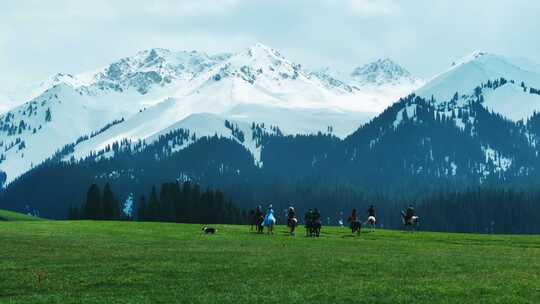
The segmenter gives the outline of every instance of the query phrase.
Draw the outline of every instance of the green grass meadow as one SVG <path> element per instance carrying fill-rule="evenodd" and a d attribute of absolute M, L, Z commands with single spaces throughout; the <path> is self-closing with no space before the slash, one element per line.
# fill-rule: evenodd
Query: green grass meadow
<path fill-rule="evenodd" d="M 348 229 L 323 227 L 321 238 L 305 238 L 301 228 L 295 237 L 287 236 L 284 227 L 278 227 L 275 236 L 251 234 L 247 226 L 214 225 L 219 229 L 217 235 L 202 235 L 200 225 L 128 222 L 58 221 L 0 221 L 0 303 L 326 303 L 540 303 L 540 236 L 503 236 L 391 231 L 384 230 L 352 236 Z"/>
<path fill-rule="evenodd" d="M 35 217 L 23 214 L 0 209 L 0 221 L 29 221 L 42 220 L 42 219 Z"/>

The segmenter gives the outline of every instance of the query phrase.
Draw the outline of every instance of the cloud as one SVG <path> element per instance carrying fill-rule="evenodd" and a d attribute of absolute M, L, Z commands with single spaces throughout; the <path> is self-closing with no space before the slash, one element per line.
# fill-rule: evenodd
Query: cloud
<path fill-rule="evenodd" d="M 491 52 L 537 59 L 540 52 L 540 40 L 531 38 L 539 35 L 540 21 L 534 14 L 540 9 L 540 1 L 513 0 L 510 7 L 506 1 L 474 0 L 317 0 L 271 0 L 150 0 L 146 1 L 110 0 L 77 1 L 69 0 L 27 0 L 22 1 L 4 1 L 0 14 L 0 92 L 7 86 L 40 80 L 57 72 L 75 73 L 97 68 L 125 56 L 130 56 L 143 49 L 161 47 L 176 50 L 197 50 L 215 53 L 226 51 L 238 51 L 258 41 L 278 49 L 288 58 L 307 67 L 334 66 L 346 70 L 381 57 L 390 57 L 420 76 L 428 77 L 445 69 L 451 62 L 475 49 L 484 49 Z M 456 23 L 452 10 L 456 7 L 460 8 L 460 22 Z"/>
<path fill-rule="evenodd" d="M 237 0 L 219 0 L 221 1 L 209 0 L 187 1 L 165 1 L 155 2 L 154 7 L 154 12 L 159 13 L 163 13 L 166 15 L 170 14 L 187 16 L 206 15 L 225 13 L 231 9 L 235 8 L 239 1 Z"/>
<path fill-rule="evenodd" d="M 348 7 L 350 10 L 350 12 L 358 16 L 365 17 L 373 17 L 393 15 L 397 14 L 400 10 L 398 4 L 393 0 L 348 0 Z"/>
<path fill-rule="evenodd" d="M 20 3 L 5 5 L 2 18 L 17 22 L 34 21 L 38 20 L 52 22 L 60 20 L 102 20 L 135 17 L 145 18 L 174 17 L 195 17 L 225 14 L 236 8 L 241 2 L 241 0 L 198 0 L 194 1 L 190 0 L 172 0 L 146 1 L 133 5 L 132 1 L 126 0 L 109 1 L 107 0 L 96 0 L 84 2 L 65 0 L 52 0 L 47 2 L 34 0 L 30 0 Z"/>

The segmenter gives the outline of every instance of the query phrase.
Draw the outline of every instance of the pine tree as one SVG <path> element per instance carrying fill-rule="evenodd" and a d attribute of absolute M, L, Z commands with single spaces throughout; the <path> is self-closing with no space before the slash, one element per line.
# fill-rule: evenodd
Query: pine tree
<path fill-rule="evenodd" d="M 172 183 L 165 183 L 161 185 L 160 192 L 160 214 L 159 219 L 163 221 L 173 221 L 175 212 L 174 211 L 174 191 L 173 187 L 174 187 Z"/>
<path fill-rule="evenodd" d="M 184 210 L 181 215 L 180 221 L 189 223 L 193 221 L 193 203 L 191 184 L 190 182 L 184 182 L 182 189 L 183 204 L 184 206 L 183 210 Z"/>
<path fill-rule="evenodd" d="M 106 184 L 103 190 L 102 207 L 103 205 L 103 219 L 108 220 L 114 220 L 119 219 L 119 205 L 117 200 L 114 196 L 109 183 L 106 183 Z"/>
<path fill-rule="evenodd" d="M 455 92 L 455 93 L 451 101 L 455 102 L 456 101 L 459 99 L 459 95 L 458 92 Z"/>
<path fill-rule="evenodd" d="M 474 95 L 478 98 L 482 93 L 482 88 L 480 86 L 476 86 L 478 87 L 475 87 L 474 91 Z"/>
<path fill-rule="evenodd" d="M 142 195 L 139 200 L 137 211 L 137 218 L 139 221 L 143 221 L 148 220 L 148 211 L 146 201 L 146 197 L 143 195 Z"/>
<path fill-rule="evenodd" d="M 409 119 L 407 108 L 404 108 L 402 111 L 402 120 L 403 122 L 407 122 Z"/>
<path fill-rule="evenodd" d="M 84 209 L 84 218 L 87 219 L 97 220 L 102 219 L 102 214 L 103 214 L 102 210 L 101 195 L 99 187 L 97 184 L 92 184 L 89 189 L 87 193 L 87 197 L 86 202 Z"/>
<path fill-rule="evenodd" d="M 152 189 L 149 197 L 148 206 L 148 220 L 155 221 L 156 221 L 160 220 L 159 216 L 160 216 L 161 211 L 159 199 L 158 199 L 155 186 L 152 186 Z"/>
<path fill-rule="evenodd" d="M 47 107 L 45 119 L 46 122 L 50 122 L 52 118 L 51 112 L 49 107 L 48 109 Z"/>
<path fill-rule="evenodd" d="M 229 222 L 228 221 L 230 216 L 229 211 L 226 207 L 225 204 L 225 199 L 223 194 L 220 190 L 216 190 L 214 193 L 214 208 L 213 212 L 216 213 L 217 217 L 216 218 L 216 222 L 221 223 Z"/>

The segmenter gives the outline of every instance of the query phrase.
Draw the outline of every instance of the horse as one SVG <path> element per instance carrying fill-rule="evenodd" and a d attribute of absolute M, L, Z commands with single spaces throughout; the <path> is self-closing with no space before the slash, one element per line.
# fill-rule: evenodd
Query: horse
<path fill-rule="evenodd" d="M 261 213 L 261 215 L 257 216 L 256 221 L 256 227 L 257 233 L 263 233 L 264 227 L 263 225 L 264 221 L 264 217 Z"/>
<path fill-rule="evenodd" d="M 401 213 L 402 221 L 405 227 L 406 228 L 410 230 L 411 232 L 416 230 L 419 226 L 419 217 L 415 215 L 414 215 L 407 219 L 405 212 L 402 211 Z"/>
<path fill-rule="evenodd" d="M 265 217 L 264 218 L 263 225 L 267 227 L 267 233 L 269 234 L 273 234 L 273 229 L 276 222 L 276 220 L 273 214 L 273 209 L 270 207 Z"/>
<path fill-rule="evenodd" d="M 305 224 L 306 233 L 306 237 L 319 237 L 321 228 L 322 226 L 321 222 L 316 220 L 307 220 Z"/>
<path fill-rule="evenodd" d="M 289 229 L 289 233 L 294 236 L 296 225 L 297 227 L 298 221 L 294 216 L 293 218 L 289 218 L 288 221 L 287 225 Z"/>
<path fill-rule="evenodd" d="M 305 222 L 306 237 L 312 236 L 313 226 L 313 220 L 309 219 L 306 219 Z"/>
<path fill-rule="evenodd" d="M 358 218 L 357 211 L 355 207 L 354 209 L 353 207 L 352 212 L 347 221 L 350 223 L 350 227 L 352 231 L 352 234 L 356 233 L 360 235 L 362 223 L 361 222 Z"/>
<path fill-rule="evenodd" d="M 257 223 L 256 215 L 254 210 L 252 210 L 249 212 L 248 219 L 250 228 L 249 231 L 252 232 Z"/>
<path fill-rule="evenodd" d="M 358 220 L 354 220 L 356 221 L 351 221 L 350 226 L 353 234 L 355 233 L 360 234 L 361 230 L 362 223 Z"/>
<path fill-rule="evenodd" d="M 375 230 L 376 220 L 375 216 L 368 216 L 368 220 L 363 224 L 366 225 L 370 227 L 370 231 L 374 232 Z"/>
<path fill-rule="evenodd" d="M 321 220 L 315 220 L 311 223 L 310 232 L 310 236 L 312 236 L 319 237 L 322 225 L 320 221 Z"/>

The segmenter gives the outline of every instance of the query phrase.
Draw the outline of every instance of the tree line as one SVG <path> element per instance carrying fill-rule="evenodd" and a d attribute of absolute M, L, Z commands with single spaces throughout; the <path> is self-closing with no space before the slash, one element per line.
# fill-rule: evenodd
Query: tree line
<path fill-rule="evenodd" d="M 118 220 L 127 217 L 121 213 L 121 204 L 113 192 L 109 183 L 106 183 L 102 192 L 98 184 L 92 184 L 87 191 L 86 200 L 80 207 L 74 205 L 70 206 L 68 213 L 68 219 L 73 220 L 83 219 L 96 220 Z"/>
<path fill-rule="evenodd" d="M 422 227 L 427 230 L 455 232 L 480 233 L 533 234 L 540 233 L 540 190 L 528 191 L 509 189 L 500 189 L 478 188 L 457 192 L 441 193 L 424 200 L 417 209 L 422 221 Z"/>
<path fill-rule="evenodd" d="M 100 220 L 127 220 L 196 223 L 231 224 L 241 224 L 246 222 L 247 218 L 246 213 L 234 205 L 231 199 L 227 199 L 222 191 L 209 189 L 202 191 L 199 185 L 188 181 L 181 183 L 177 181 L 162 183 L 159 188 L 159 194 L 154 185 L 148 195 L 141 195 L 134 210 L 134 206 L 123 206 L 112 191 L 110 184 L 106 183 L 102 192 L 97 184 L 92 184 L 88 189 L 85 202 L 79 207 L 71 205 L 68 212 L 68 219 L 75 220 L 81 219 Z"/>
<path fill-rule="evenodd" d="M 195 223 L 216 223 L 239 224 L 246 222 L 246 214 L 234 205 L 231 199 L 227 199 L 222 191 L 209 189 L 202 191 L 199 185 L 187 181 L 182 183 L 178 182 L 170 182 L 161 184 L 158 197 L 156 187 L 152 187 L 147 199 L 144 195 L 139 198 L 137 209 L 137 219 L 144 221 L 159 221 L 172 222 Z"/>

